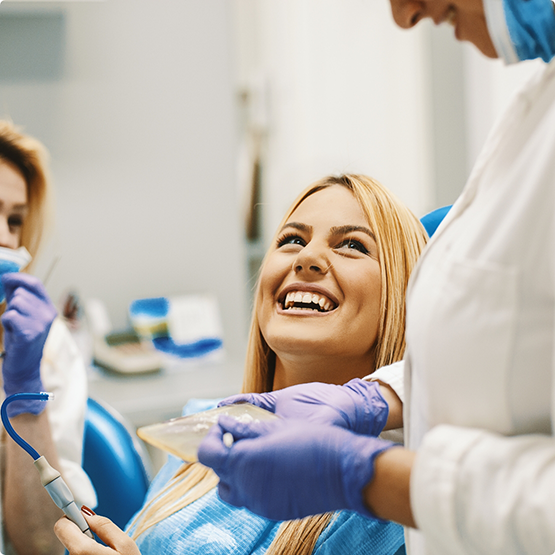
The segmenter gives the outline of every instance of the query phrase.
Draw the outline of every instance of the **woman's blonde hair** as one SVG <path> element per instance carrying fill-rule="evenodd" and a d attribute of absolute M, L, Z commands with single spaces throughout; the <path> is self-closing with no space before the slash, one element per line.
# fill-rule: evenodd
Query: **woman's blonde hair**
<path fill-rule="evenodd" d="M 363 175 L 346 174 L 338 176 L 328 176 L 314 183 L 301 193 L 285 215 L 278 229 L 282 228 L 292 214 L 306 198 L 325 188 L 337 185 L 347 188 L 358 201 L 376 238 L 381 274 L 381 307 L 380 320 L 375 348 L 374 367 L 368 369 L 368 375 L 380 367 L 402 359 L 405 348 L 405 294 L 410 274 L 427 239 L 426 233 L 419 221 L 393 194 L 375 180 Z M 218 478 L 211 470 L 197 463 L 191 464 L 183 464 L 168 485 L 137 516 L 132 525 L 138 524 L 131 537 L 136 538 L 147 529 L 196 500 L 218 484 Z M 252 392 L 257 393 L 271 391 L 274 377 L 275 356 L 262 335 L 257 315 L 260 299 L 260 283 L 258 282 L 255 294 L 242 389 L 244 393 Z M 320 534 L 330 522 L 332 514 L 326 514 L 283 523 L 269 549 L 267 554 L 308 555 L 312 552 Z M 268 256 L 277 247 L 275 237 L 262 264 L 262 269 Z"/>
<path fill-rule="evenodd" d="M 24 134 L 10 122 L 5 120 L 0 120 L 0 161 L 10 164 L 23 176 L 27 187 L 28 211 L 21 230 L 21 246 L 25 246 L 33 258 L 37 255 L 51 212 L 51 190 L 47 151 L 39 141 L 30 136 Z"/>

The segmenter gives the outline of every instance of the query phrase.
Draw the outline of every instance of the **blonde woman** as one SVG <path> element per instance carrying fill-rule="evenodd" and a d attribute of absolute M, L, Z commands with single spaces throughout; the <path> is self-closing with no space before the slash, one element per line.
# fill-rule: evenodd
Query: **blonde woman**
<path fill-rule="evenodd" d="M 67 329 L 56 317 L 56 311 L 40 281 L 32 275 L 24 273 L 8 273 L 1 278 L 2 304 L 0 309 L 2 325 L 0 332 L 3 345 L 2 382 L 4 395 L 22 392 L 52 391 L 56 397 L 48 405 L 39 401 L 13 402 L 8 409 L 13 428 L 56 468 L 60 470 L 78 501 L 96 503 L 96 497 L 88 478 L 81 468 L 83 429 L 87 395 L 85 366 Z M 0 247 L 14 250 L 24 245 L 33 257 L 37 254 L 48 214 L 50 189 L 45 150 L 37 140 L 21 133 L 9 122 L 0 120 Z M 0 540 L 0 550 L 4 553 L 31 554 L 35 555 L 63 553 L 64 549 L 53 532 L 53 525 L 62 513 L 54 504 L 41 484 L 31 457 L 10 439 L 3 436 L 0 446 L 0 458 L 3 470 L 0 486 L 2 494 Z"/>
<path fill-rule="evenodd" d="M 401 360 L 404 350 L 404 296 L 410 273 L 426 240 L 426 233 L 416 218 L 380 184 L 364 175 L 345 175 L 325 178 L 312 185 L 299 196 L 285 216 L 262 265 L 255 298 L 243 392 L 266 392 L 296 384 L 316 381 L 339 384 L 371 374 L 379 367 Z M 131 523 L 129 532 L 136 545 L 129 541 L 109 522 L 85 510 L 90 526 L 118 553 L 175 553 L 254 554 L 367 553 L 392 555 L 403 547 L 403 531 L 395 524 L 372 521 L 348 512 L 321 515 L 298 521 L 280 522 L 265 519 L 223 503 L 216 493 L 217 477 L 213 472 L 199 464 L 186 464 L 172 458 L 153 482 L 144 508 Z M 57 534 L 71 553 L 106 553 L 105 549 L 89 540 L 63 518 L 57 525 Z M 375 425 L 378 434 L 387 418 L 387 428 L 393 428 L 401 415 L 387 406 L 399 408 L 399 400 L 391 389 L 376 384 L 374 393 L 381 423 Z"/>

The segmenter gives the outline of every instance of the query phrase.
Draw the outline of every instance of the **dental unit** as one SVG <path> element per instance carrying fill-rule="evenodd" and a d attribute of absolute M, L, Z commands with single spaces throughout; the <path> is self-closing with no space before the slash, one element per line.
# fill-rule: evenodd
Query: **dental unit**
<path fill-rule="evenodd" d="M 8 396 L 4 401 L 0 409 L 1 418 L 5 428 L 10 437 L 34 459 L 34 464 L 38 471 L 40 476 L 41 482 L 54 502 L 65 514 L 68 518 L 72 521 L 89 537 L 95 539 L 85 519 L 76 504 L 73 496 L 69 488 L 57 470 L 50 466 L 45 457 L 40 455 L 35 449 L 19 436 L 10 423 L 7 411 L 7 407 L 11 402 L 24 399 L 33 400 L 47 401 L 53 398 L 51 393 L 42 392 L 40 393 L 18 393 Z"/>

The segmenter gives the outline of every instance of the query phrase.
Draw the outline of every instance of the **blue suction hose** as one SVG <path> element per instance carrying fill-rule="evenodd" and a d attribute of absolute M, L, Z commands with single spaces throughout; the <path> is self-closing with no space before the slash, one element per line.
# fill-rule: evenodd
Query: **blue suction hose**
<path fill-rule="evenodd" d="M 39 472 L 42 484 L 48 492 L 54 502 L 66 515 L 71 520 L 89 537 L 94 538 L 85 519 L 76 505 L 72 494 L 67 485 L 57 470 L 50 466 L 44 456 L 40 456 L 37 451 L 17 434 L 11 424 L 7 412 L 7 408 L 10 403 L 19 400 L 36 400 L 47 401 L 53 398 L 52 394 L 44 392 L 39 393 L 18 393 L 8 396 L 4 401 L 0 409 L 0 413 L 3 424 L 7 432 L 14 441 L 20 446 L 33 458 L 35 466 Z"/>
<path fill-rule="evenodd" d="M 8 396 L 2 404 L 0 411 L 1 419 L 6 430 L 13 440 L 28 453 L 35 461 L 40 457 L 39 453 L 17 434 L 10 423 L 7 413 L 7 408 L 10 403 L 14 401 L 26 399 L 29 400 L 37 400 L 46 401 L 51 400 L 52 396 L 50 393 L 43 392 L 39 393 L 19 393 Z"/>

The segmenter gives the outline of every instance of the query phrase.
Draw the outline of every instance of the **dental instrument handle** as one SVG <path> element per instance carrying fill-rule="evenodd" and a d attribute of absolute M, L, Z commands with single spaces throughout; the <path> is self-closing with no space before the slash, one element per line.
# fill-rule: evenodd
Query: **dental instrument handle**
<path fill-rule="evenodd" d="M 10 422 L 7 411 L 7 408 L 10 403 L 21 399 L 28 399 L 44 401 L 52 399 L 52 393 L 41 392 L 39 393 L 16 393 L 6 397 L 0 408 L 0 417 L 9 436 L 34 459 L 34 464 L 38 471 L 40 476 L 41 482 L 54 502 L 66 515 L 71 520 L 88 536 L 92 539 L 95 539 L 89 528 L 88 523 L 75 503 L 73 495 L 59 472 L 50 465 L 44 456 L 40 456 L 38 452 L 24 440 L 14 429 Z"/>
<path fill-rule="evenodd" d="M 39 473 L 42 484 L 45 488 L 54 502 L 66 515 L 71 520 L 81 529 L 81 531 L 91 538 L 94 539 L 87 522 L 79 509 L 75 503 L 72 493 L 58 471 L 52 467 L 50 465 L 43 455 L 33 462 Z"/>

